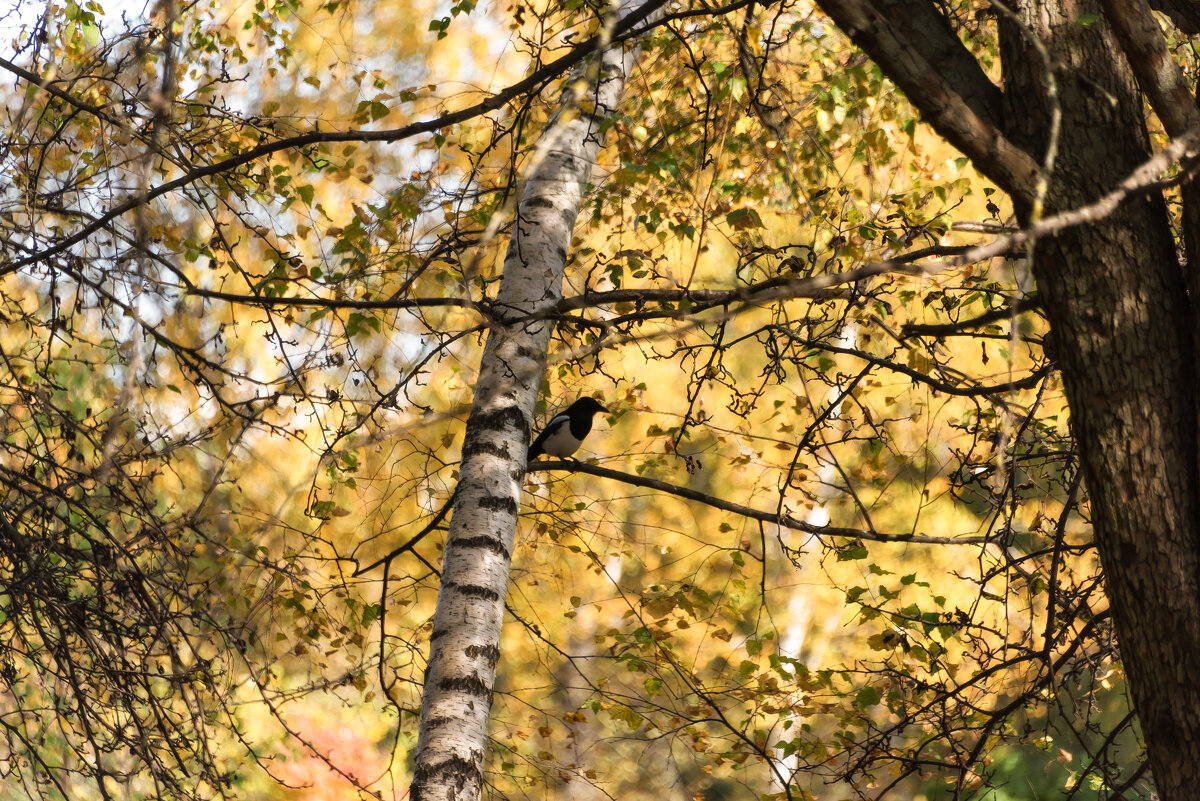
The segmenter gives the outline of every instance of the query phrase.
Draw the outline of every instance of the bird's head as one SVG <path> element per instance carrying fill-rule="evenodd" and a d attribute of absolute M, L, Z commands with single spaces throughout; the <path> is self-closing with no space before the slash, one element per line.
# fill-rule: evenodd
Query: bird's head
<path fill-rule="evenodd" d="M 582 396 L 572 404 L 571 411 L 587 413 L 593 414 L 598 413 L 610 413 L 608 409 L 602 405 L 596 400 L 589 396 Z"/>

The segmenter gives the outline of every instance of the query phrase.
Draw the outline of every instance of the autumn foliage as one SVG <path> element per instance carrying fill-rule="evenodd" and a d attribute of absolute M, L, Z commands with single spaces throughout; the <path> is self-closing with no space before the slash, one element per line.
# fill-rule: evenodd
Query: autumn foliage
<path fill-rule="evenodd" d="M 615 22 L 603 4 L 363 1 L 154 4 L 144 14 L 71 0 L 9 15 L 0 241 L 0 795 L 48 798 L 402 798 L 408 787 L 447 521 L 484 340 L 506 313 L 495 298 L 522 188 L 565 115 L 591 115 L 585 90 L 558 112 L 602 40 L 642 49 L 618 110 L 600 126 L 602 145 L 570 247 L 535 425 L 586 393 L 608 405 L 574 464 L 530 470 L 520 511 L 484 773 L 494 798 L 740 799 L 1146 797 L 1154 788 L 1120 656 L 1092 527 L 1092 505 L 1042 294 L 1030 270 L 1035 217 L 968 159 L 820 9 L 800 2 L 663 3 L 660 16 Z M 1002 10 L 967 1 L 938 6 L 958 43 L 989 73 L 999 70 Z M 1177 186 L 1164 191 L 1178 226 Z M 1191 76 L 1190 43 L 1177 56 Z M 1156 147 L 1168 139 L 1148 116 Z"/>

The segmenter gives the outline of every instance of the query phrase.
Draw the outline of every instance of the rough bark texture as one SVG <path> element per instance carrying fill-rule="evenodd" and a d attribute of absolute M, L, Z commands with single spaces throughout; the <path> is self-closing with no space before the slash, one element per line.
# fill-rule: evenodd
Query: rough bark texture
<path fill-rule="evenodd" d="M 1129 685 L 1138 711 L 1157 788 L 1163 801 L 1189 801 L 1200 783 L 1200 547 L 1195 320 L 1186 285 L 1196 266 L 1181 269 L 1164 201 L 1158 194 L 1135 198 L 1104 219 L 1037 242 L 1033 266 L 1043 307 L 1049 319 L 1091 500 L 1094 529 Z M 946 120 L 981 93 L 977 76 L 955 55 L 951 68 L 924 74 L 911 53 L 955 52 L 941 25 L 920 24 L 911 0 L 824 0 L 825 9 L 905 91 L 929 123 L 1012 196 L 1022 222 L 1030 222 L 1037 179 L 1012 168 L 1025 157 L 1040 164 L 1048 147 L 1052 101 L 1035 40 L 1045 45 L 1054 64 L 1063 126 L 1046 199 L 1047 213 L 1080 207 L 1108 192 L 1151 154 L 1137 79 L 1174 132 L 1196 119 L 1194 102 L 1179 90 L 1179 79 L 1162 60 L 1169 52 L 1137 8 L 1108 6 L 1114 23 L 1076 24 L 1081 15 L 1103 13 L 1099 0 L 1024 0 L 1010 5 L 1019 20 L 1001 18 L 1003 97 L 998 115 L 990 103 L 970 103 L 977 134 L 965 137 L 962 121 Z M 1185 191 L 1185 221 L 1196 220 L 1195 191 Z M 904 18 L 906 24 L 881 33 L 876 21 Z M 1196 231 L 1185 231 L 1189 254 L 1195 253 Z M 1183 97 L 1191 106 L 1185 110 L 1168 108 Z"/>
<path fill-rule="evenodd" d="M 575 97 L 569 88 L 534 157 L 536 164 L 526 182 L 509 245 L 494 311 L 497 316 L 486 345 L 463 446 L 460 478 L 447 541 L 431 639 L 411 793 L 412 801 L 474 801 L 481 796 L 491 700 L 500 652 L 499 645 L 532 416 L 553 326 L 550 321 L 524 322 L 527 317 L 550 308 L 560 299 L 564 268 L 576 217 L 600 144 L 602 120 L 617 106 L 634 54 L 615 47 L 602 52 L 591 74 L 595 78 L 585 96 Z M 642 3 L 622 2 L 624 13 Z"/>
<path fill-rule="evenodd" d="M 1197 524 L 1196 405 L 1192 312 L 1162 198 L 1156 195 L 1131 201 L 1108 218 L 1038 244 L 1033 268 L 1054 337 L 1091 501 L 1095 533 L 1128 681 L 1141 722 L 1156 783 L 1164 801 L 1192 799 L 1200 776 L 1200 535 Z M 1150 156 L 1141 99 L 1119 45 L 1105 25 L 1076 26 L 1077 15 L 1100 8 L 1028 2 L 1017 8 L 1025 21 L 1066 68 L 1058 71 L 1063 123 L 1059 155 L 1050 186 L 1048 211 L 1077 207 L 1097 198 Z M 1006 71 L 1011 137 L 1031 151 L 1044 143 L 1045 100 L 1037 97 L 1041 76 L 1029 69 Z M 1003 49 L 1005 65 L 1032 61 L 1027 35 L 1006 25 Z"/>

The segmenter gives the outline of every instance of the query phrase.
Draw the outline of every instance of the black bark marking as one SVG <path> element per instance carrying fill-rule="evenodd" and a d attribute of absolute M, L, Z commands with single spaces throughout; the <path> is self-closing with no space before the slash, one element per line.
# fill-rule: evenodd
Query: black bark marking
<path fill-rule="evenodd" d="M 494 669 L 498 663 L 500 656 L 500 652 L 498 647 L 494 645 L 473 645 L 467 647 L 465 651 L 468 656 L 478 659 L 483 659 L 488 663 L 489 667 Z"/>
<path fill-rule="evenodd" d="M 455 756 L 434 765 L 418 765 L 414 773 L 411 788 L 411 801 L 425 801 L 424 787 L 436 780 L 448 779 L 454 786 L 457 793 L 461 794 L 464 788 L 469 785 L 475 788 L 482 788 L 482 755 L 473 751 L 470 760 Z"/>
<path fill-rule="evenodd" d="M 512 427 L 522 431 L 527 424 L 519 409 L 514 406 L 506 406 L 490 411 L 478 412 L 472 415 L 472 422 L 476 425 L 467 427 L 491 431 L 503 431 L 507 427 Z"/>
<path fill-rule="evenodd" d="M 507 448 L 499 446 L 490 441 L 485 441 L 478 438 L 472 438 L 469 444 L 465 442 L 462 454 L 464 459 L 470 456 L 485 454 L 489 454 L 504 459 L 511 459 L 512 457 Z"/>
<path fill-rule="evenodd" d="M 502 543 L 497 538 L 488 536 L 477 536 L 473 537 L 464 537 L 455 540 L 455 547 L 468 548 L 477 548 L 487 550 L 505 558 L 509 558 L 510 554 L 505 550 Z"/>
<path fill-rule="evenodd" d="M 447 586 L 468 597 L 485 599 L 491 601 L 497 601 L 501 598 L 495 591 L 488 587 L 482 585 L 460 584 L 448 584 Z"/>
<path fill-rule="evenodd" d="M 530 428 L 529 423 L 516 406 L 506 406 L 490 411 L 473 413 L 467 427 L 468 433 L 464 440 L 462 452 L 464 459 L 470 456 L 482 454 L 490 454 L 502 459 L 513 460 L 514 456 L 505 448 L 492 441 L 492 434 L 514 430 L 518 432 L 523 440 L 528 440 Z"/>
<path fill-rule="evenodd" d="M 556 203 L 549 199 L 535 195 L 524 200 L 521 204 L 523 208 L 556 208 Z"/>
<path fill-rule="evenodd" d="M 504 512 L 515 516 L 519 510 L 517 503 L 513 498 L 504 496 L 486 496 L 478 500 L 478 507 L 489 511 Z"/>
<path fill-rule="evenodd" d="M 523 359 L 536 360 L 540 358 L 540 354 L 535 350 L 523 345 L 519 345 L 515 350 L 516 356 Z"/>
<path fill-rule="evenodd" d="M 437 685 L 440 690 L 450 692 L 459 692 L 469 694 L 481 698 L 488 698 L 491 691 L 487 684 L 477 675 L 443 678 Z"/>

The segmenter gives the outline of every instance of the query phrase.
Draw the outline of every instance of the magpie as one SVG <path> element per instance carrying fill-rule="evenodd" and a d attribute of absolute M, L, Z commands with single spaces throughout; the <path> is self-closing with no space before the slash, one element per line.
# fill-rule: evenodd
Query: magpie
<path fill-rule="evenodd" d="M 593 398 L 588 396 L 582 396 L 568 407 L 565 411 L 553 417 L 533 441 L 528 450 L 528 461 L 532 461 L 543 454 L 561 458 L 569 457 L 576 452 L 591 429 L 594 414 L 600 412 L 609 413 L 609 411 Z"/>

